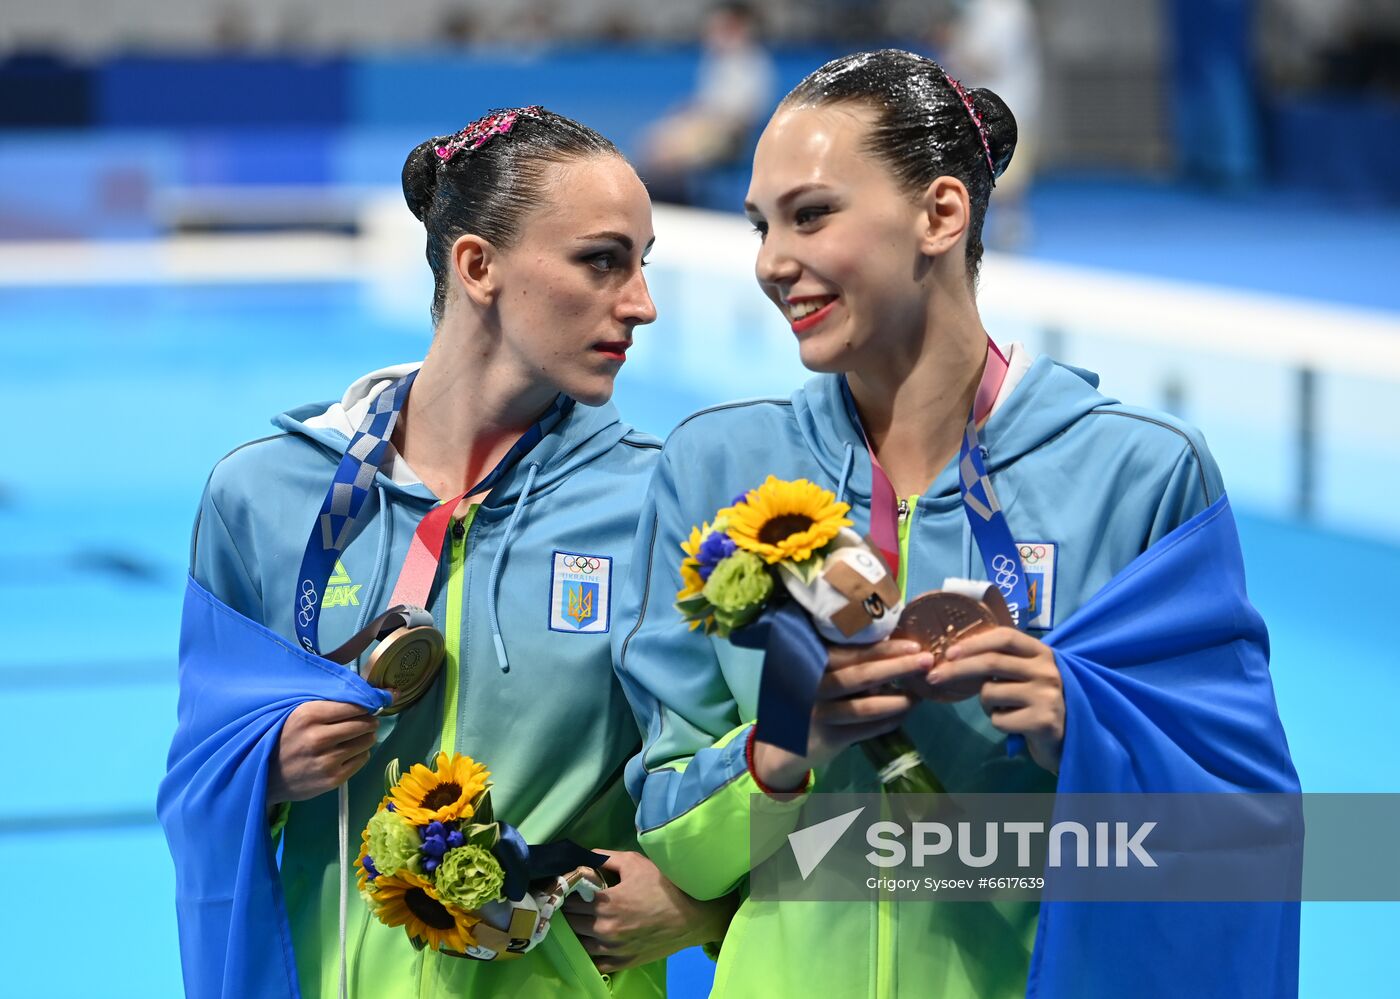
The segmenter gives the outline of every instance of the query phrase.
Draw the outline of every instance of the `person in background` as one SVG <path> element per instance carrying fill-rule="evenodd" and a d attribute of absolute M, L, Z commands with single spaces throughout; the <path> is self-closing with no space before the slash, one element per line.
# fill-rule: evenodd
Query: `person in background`
<path fill-rule="evenodd" d="M 657 123 L 646 137 L 639 170 L 656 200 L 683 203 L 690 202 L 689 183 L 697 172 L 737 161 L 747 153 L 750 135 L 771 109 L 775 74 L 771 58 L 760 43 L 756 10 L 744 2 L 724 2 L 715 6 L 706 17 L 698 84 L 691 103 Z"/>
<path fill-rule="evenodd" d="M 970 85 L 998 93 L 1016 119 L 1017 136 L 1015 157 L 997 181 L 995 203 L 988 215 L 985 243 L 995 249 L 1013 250 L 1025 245 L 1032 235 L 1026 202 L 1027 192 L 1034 177 L 1040 143 L 1044 79 L 1041 48 L 1032 0 L 964 0 L 947 33 L 942 55 L 950 73 Z"/>

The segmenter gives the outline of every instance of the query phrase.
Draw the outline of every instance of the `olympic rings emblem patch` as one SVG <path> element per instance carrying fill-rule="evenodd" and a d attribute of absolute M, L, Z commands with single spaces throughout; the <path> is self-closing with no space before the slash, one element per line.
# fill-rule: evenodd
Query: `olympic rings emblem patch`
<path fill-rule="evenodd" d="M 549 630 L 573 634 L 605 633 L 609 631 L 612 557 L 602 555 L 559 551 L 553 552 L 549 605 Z"/>
<path fill-rule="evenodd" d="M 1026 626 L 1036 630 L 1051 630 L 1055 625 L 1055 595 L 1059 545 L 1053 542 L 1033 541 L 1018 541 L 1016 544 L 1026 581 L 1029 619 Z"/>

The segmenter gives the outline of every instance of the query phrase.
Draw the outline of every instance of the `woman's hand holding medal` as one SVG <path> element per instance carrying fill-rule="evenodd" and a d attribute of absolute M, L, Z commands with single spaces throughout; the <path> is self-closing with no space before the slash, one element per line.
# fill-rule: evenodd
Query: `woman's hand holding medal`
<path fill-rule="evenodd" d="M 1053 774 L 1058 771 L 1065 730 L 1066 712 L 1061 675 L 1050 647 L 1013 627 L 1003 626 L 979 631 L 952 644 L 927 675 L 928 697 L 935 701 L 954 702 L 977 696 L 991 723 L 1002 732 L 1023 734 L 1032 760 Z"/>
<path fill-rule="evenodd" d="M 1057 774 L 1065 729 L 1065 706 L 1061 676 L 1051 648 L 1014 627 L 1011 613 L 996 587 L 970 580 L 948 579 L 942 589 L 923 594 L 907 603 L 894 632 L 896 637 L 915 641 L 932 654 L 933 664 L 926 676 L 904 682 L 903 688 L 924 699 L 948 703 L 979 697 L 983 710 L 998 730 L 1023 737 L 1032 759 L 1044 769 Z"/>

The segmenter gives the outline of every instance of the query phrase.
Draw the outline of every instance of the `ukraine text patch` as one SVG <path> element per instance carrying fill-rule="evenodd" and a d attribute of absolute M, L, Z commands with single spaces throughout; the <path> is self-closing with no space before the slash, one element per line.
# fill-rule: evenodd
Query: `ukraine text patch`
<path fill-rule="evenodd" d="M 610 591 L 612 560 L 610 556 L 554 551 L 552 566 L 549 626 L 551 630 L 578 633 L 603 633 L 609 631 L 610 615 Z"/>

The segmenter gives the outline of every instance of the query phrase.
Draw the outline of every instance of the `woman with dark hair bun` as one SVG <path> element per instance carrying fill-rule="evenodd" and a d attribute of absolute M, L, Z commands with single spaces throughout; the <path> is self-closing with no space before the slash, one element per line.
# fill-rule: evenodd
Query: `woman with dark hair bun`
<path fill-rule="evenodd" d="M 683 890 L 698 898 L 745 895 L 719 952 L 715 995 L 954 996 L 1284 995 L 1296 987 L 1297 907 L 1077 905 L 1012 899 L 892 903 L 877 886 L 860 901 L 787 901 L 747 897 L 751 843 L 782 844 L 816 791 L 878 792 L 899 775 L 874 766 L 856 744 L 902 727 L 948 792 L 1074 792 L 1297 790 L 1267 672 L 1267 635 L 1245 596 L 1237 542 L 1219 473 L 1198 431 L 1169 416 L 1125 405 L 1098 392 L 1096 375 L 990 340 L 975 298 L 987 202 L 1017 143 L 1014 115 L 993 92 L 965 89 L 931 60 L 893 49 L 840 58 L 809 74 L 781 103 L 758 142 L 746 208 L 761 242 L 754 270 L 760 287 L 789 322 L 803 363 L 817 375 L 787 399 L 738 402 L 694 414 L 667 439 L 649 492 L 616 641 L 618 672 L 648 735 L 628 771 L 642 847 Z M 764 654 L 685 627 L 673 605 L 683 588 L 679 554 L 691 531 L 771 475 L 828 488 L 882 552 L 908 598 L 969 578 L 996 584 L 1018 626 L 983 629 L 935 657 L 931 640 L 831 647 L 812 703 L 805 755 L 754 740 Z M 1147 940 L 1181 957 L 1160 984 L 1144 979 Z M 837 861 L 846 876 L 884 873 L 848 852 Z M 1206 955 L 1227 940 L 1259 961 Z"/>
<path fill-rule="evenodd" d="M 621 769 L 639 743 L 635 720 L 613 674 L 609 640 L 615 579 L 626 574 L 638 508 L 660 444 L 623 423 L 609 400 L 637 328 L 657 317 L 642 269 L 654 238 L 647 190 L 613 144 L 590 128 L 540 107 L 492 112 L 453 135 L 430 138 L 412 151 L 402 171 L 406 202 L 426 229 L 434 334 L 426 360 L 372 371 L 350 386 L 339 401 L 299 406 L 274 419 L 278 432 L 235 449 L 212 470 L 196 523 L 182 653 L 181 726 L 160 805 L 177 861 L 187 986 L 192 996 L 439 996 L 664 995 L 666 955 L 720 937 L 733 905 L 687 899 L 638 851 Z M 608 888 L 586 902 L 574 895 L 540 947 L 518 960 L 466 960 L 412 947 L 403 929 L 381 924 L 358 898 L 339 843 L 337 788 L 348 787 L 349 828 L 360 830 L 383 798 L 385 764 L 430 762 L 439 751 L 466 753 L 491 770 L 495 819 L 514 825 L 532 845 L 564 840 L 607 854 Z M 423 603 L 446 646 L 440 675 L 418 702 L 392 717 L 353 703 L 271 690 L 265 703 L 278 722 L 263 739 L 270 753 L 248 792 L 266 829 L 231 852 L 255 858 L 231 890 L 236 898 L 265 899 L 264 922 L 241 902 L 230 912 L 196 873 L 211 816 L 193 805 L 185 755 L 210 695 L 228 676 L 251 675 L 213 640 L 232 618 L 315 653 L 338 647 L 396 599 L 426 550 Z M 202 654 L 221 675 L 201 678 L 188 667 Z M 269 858 L 279 836 L 280 881 Z"/>

